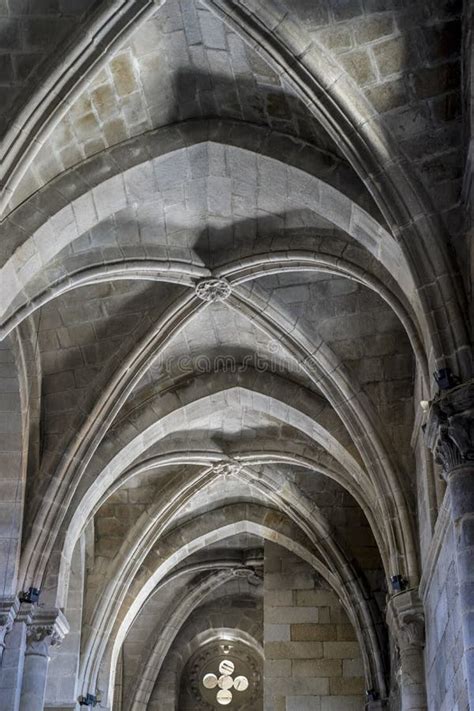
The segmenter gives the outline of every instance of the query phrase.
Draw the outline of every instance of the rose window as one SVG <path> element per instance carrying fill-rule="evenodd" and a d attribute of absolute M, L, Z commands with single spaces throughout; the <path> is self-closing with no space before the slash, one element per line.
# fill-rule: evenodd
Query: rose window
<path fill-rule="evenodd" d="M 198 708 L 203 711 L 215 711 L 225 706 L 230 710 L 247 709 L 252 708 L 262 694 L 261 678 L 262 672 L 262 661 L 260 655 L 252 648 L 239 642 L 216 641 L 200 649 L 192 656 L 183 672 L 181 684 L 182 704 L 183 708 Z M 186 699 L 192 696 L 196 705 L 192 706 Z"/>
<path fill-rule="evenodd" d="M 233 699 L 233 693 L 245 692 L 249 686 L 249 679 L 244 675 L 241 674 L 234 677 L 235 665 L 230 659 L 225 659 L 220 662 L 218 669 L 218 674 L 211 673 L 207 673 L 203 676 L 202 683 L 204 687 L 209 690 L 216 690 L 216 700 L 219 705 L 227 705 L 231 703 Z"/>

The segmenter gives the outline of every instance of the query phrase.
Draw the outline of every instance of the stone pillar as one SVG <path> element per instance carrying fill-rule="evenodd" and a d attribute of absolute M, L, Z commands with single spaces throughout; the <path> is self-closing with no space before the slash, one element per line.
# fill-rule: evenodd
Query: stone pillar
<path fill-rule="evenodd" d="M 48 611 L 37 608 L 27 630 L 27 641 L 24 664 L 23 681 L 20 702 L 20 711 L 43 711 L 44 705 L 49 657 L 49 646 L 60 643 L 68 631 L 68 624 L 62 612 L 56 609 Z"/>
<path fill-rule="evenodd" d="M 447 495 L 449 496 L 456 548 L 454 552 L 458 575 L 464 649 L 465 666 L 470 704 L 474 709 L 474 380 L 444 392 L 432 403 L 425 431 L 427 443 L 435 454 L 437 463 L 441 465 L 443 477 L 447 484 Z"/>
<path fill-rule="evenodd" d="M 399 672 L 400 678 L 401 711 L 425 711 L 427 707 L 423 649 L 424 649 L 424 617 L 423 608 L 416 589 L 410 589 L 392 596 L 387 607 L 387 623 L 398 650 L 400 666 Z"/>
<path fill-rule="evenodd" d="M 0 711 L 19 711 L 19 705 L 23 671 L 24 655 L 26 643 L 26 625 L 29 613 L 19 613 L 20 604 L 17 598 L 15 599 L 3 600 L 0 606 Z"/>
<path fill-rule="evenodd" d="M 17 598 L 6 599 L 0 600 L 0 668 L 2 665 L 3 654 L 6 647 L 6 636 L 11 630 L 19 609 L 19 602 Z"/>
<path fill-rule="evenodd" d="M 70 629 L 60 648 L 54 647 L 52 651 L 48 674 L 45 700 L 45 711 L 50 708 L 63 709 L 76 707 L 76 700 L 79 694 L 77 688 L 78 682 L 81 639 L 81 631 L 85 567 L 85 544 L 82 536 L 77 543 L 71 559 L 67 599 L 65 611 Z"/>

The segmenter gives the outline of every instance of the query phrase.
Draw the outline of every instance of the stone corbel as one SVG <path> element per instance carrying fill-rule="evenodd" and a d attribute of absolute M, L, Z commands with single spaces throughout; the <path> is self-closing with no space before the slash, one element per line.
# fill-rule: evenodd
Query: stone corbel
<path fill-rule="evenodd" d="M 59 646 L 70 629 L 64 614 L 59 609 L 43 610 L 37 608 L 34 612 L 27 628 L 27 645 L 25 654 L 30 655 L 49 656 L 49 648 L 52 646 Z"/>
<path fill-rule="evenodd" d="M 0 600 L 0 666 L 1 666 L 3 654 L 6 645 L 5 638 L 12 627 L 19 610 L 20 604 L 18 598 L 11 598 L 7 599 Z"/>
<path fill-rule="evenodd" d="M 387 606 L 387 623 L 399 650 L 403 651 L 409 649 L 423 649 L 425 642 L 425 634 L 424 613 L 423 606 L 419 598 L 417 589 L 412 588 L 392 596 Z"/>
<path fill-rule="evenodd" d="M 425 439 L 428 447 L 434 452 L 436 462 L 442 466 L 443 478 L 447 479 L 449 472 L 453 469 L 467 462 L 474 461 L 474 381 L 471 381 L 443 393 L 432 403 L 425 430 Z"/>

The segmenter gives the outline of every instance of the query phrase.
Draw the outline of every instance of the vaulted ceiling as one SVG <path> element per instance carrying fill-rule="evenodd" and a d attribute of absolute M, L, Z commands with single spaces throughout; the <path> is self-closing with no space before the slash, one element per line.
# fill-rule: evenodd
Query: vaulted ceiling
<path fill-rule="evenodd" d="M 388 577 L 399 572 L 415 584 L 420 574 L 415 530 L 430 527 L 430 515 L 417 518 L 412 440 L 420 425 L 419 400 L 430 397 L 429 371 L 446 363 L 461 374 L 469 367 L 461 285 L 446 234 L 462 256 L 459 204 L 464 158 L 460 145 L 463 117 L 460 102 L 460 3 L 377 0 L 279 1 L 170 0 L 166 2 L 85 0 L 0 1 L 4 172 L 0 305 L 11 423 L 24 408 L 18 452 L 29 442 L 29 459 L 16 467 L 26 473 L 26 513 L 22 539 L 21 583 L 40 584 L 51 602 L 66 607 L 74 549 L 87 546 L 87 577 L 80 677 L 84 693 L 96 685 L 111 696 L 117 659 L 123 667 L 123 708 L 136 710 L 134 674 L 158 637 L 168 642 L 155 652 L 160 666 L 191 633 L 175 621 L 199 620 L 221 596 L 242 633 L 260 636 L 232 599 L 258 601 L 261 593 L 252 577 L 236 578 L 235 570 L 255 571 L 255 553 L 269 537 L 305 553 L 339 592 L 350 575 L 357 581 L 345 602 L 357 627 L 360 599 L 371 599 L 377 626 Z M 143 632 L 148 618 L 160 619 L 162 627 Z M 431 511 L 435 494 L 429 491 L 420 505 Z M 380 674 L 375 650 L 368 674 Z"/>

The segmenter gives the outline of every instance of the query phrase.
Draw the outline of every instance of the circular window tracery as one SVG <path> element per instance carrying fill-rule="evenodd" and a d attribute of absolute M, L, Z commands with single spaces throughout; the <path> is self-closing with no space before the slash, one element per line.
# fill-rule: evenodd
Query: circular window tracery
<path fill-rule="evenodd" d="M 199 704 L 199 708 L 212 709 L 218 709 L 227 706 L 230 711 L 234 709 L 247 708 L 249 703 L 252 704 L 261 692 L 261 660 L 251 649 L 238 643 L 230 645 L 226 643 L 218 643 L 209 646 L 198 653 L 190 660 L 188 668 L 190 673 L 188 689 Z"/>
<path fill-rule="evenodd" d="M 216 675 L 212 673 L 209 673 L 204 675 L 203 680 L 203 686 L 207 689 L 214 689 L 218 684 L 218 679 Z"/>
<path fill-rule="evenodd" d="M 231 703 L 233 698 L 232 694 L 230 690 L 221 690 L 217 692 L 217 702 L 221 705 L 227 705 Z"/>
<path fill-rule="evenodd" d="M 215 697 L 219 705 L 227 705 L 232 702 L 233 696 L 232 689 L 237 692 L 245 692 L 249 686 L 249 682 L 248 677 L 242 674 L 234 678 L 233 675 L 235 671 L 235 665 L 233 661 L 229 659 L 223 659 L 219 664 L 219 668 L 220 676 L 218 677 L 212 673 L 205 673 L 202 679 L 203 687 L 209 690 L 219 687 Z"/>
<path fill-rule="evenodd" d="M 238 691 L 245 691 L 248 689 L 249 685 L 249 681 L 247 677 L 243 675 L 242 675 L 235 677 L 234 684 L 234 688 Z"/>
<path fill-rule="evenodd" d="M 233 674 L 235 667 L 234 663 L 229 659 L 225 659 L 219 663 L 219 672 L 224 676 Z"/>

